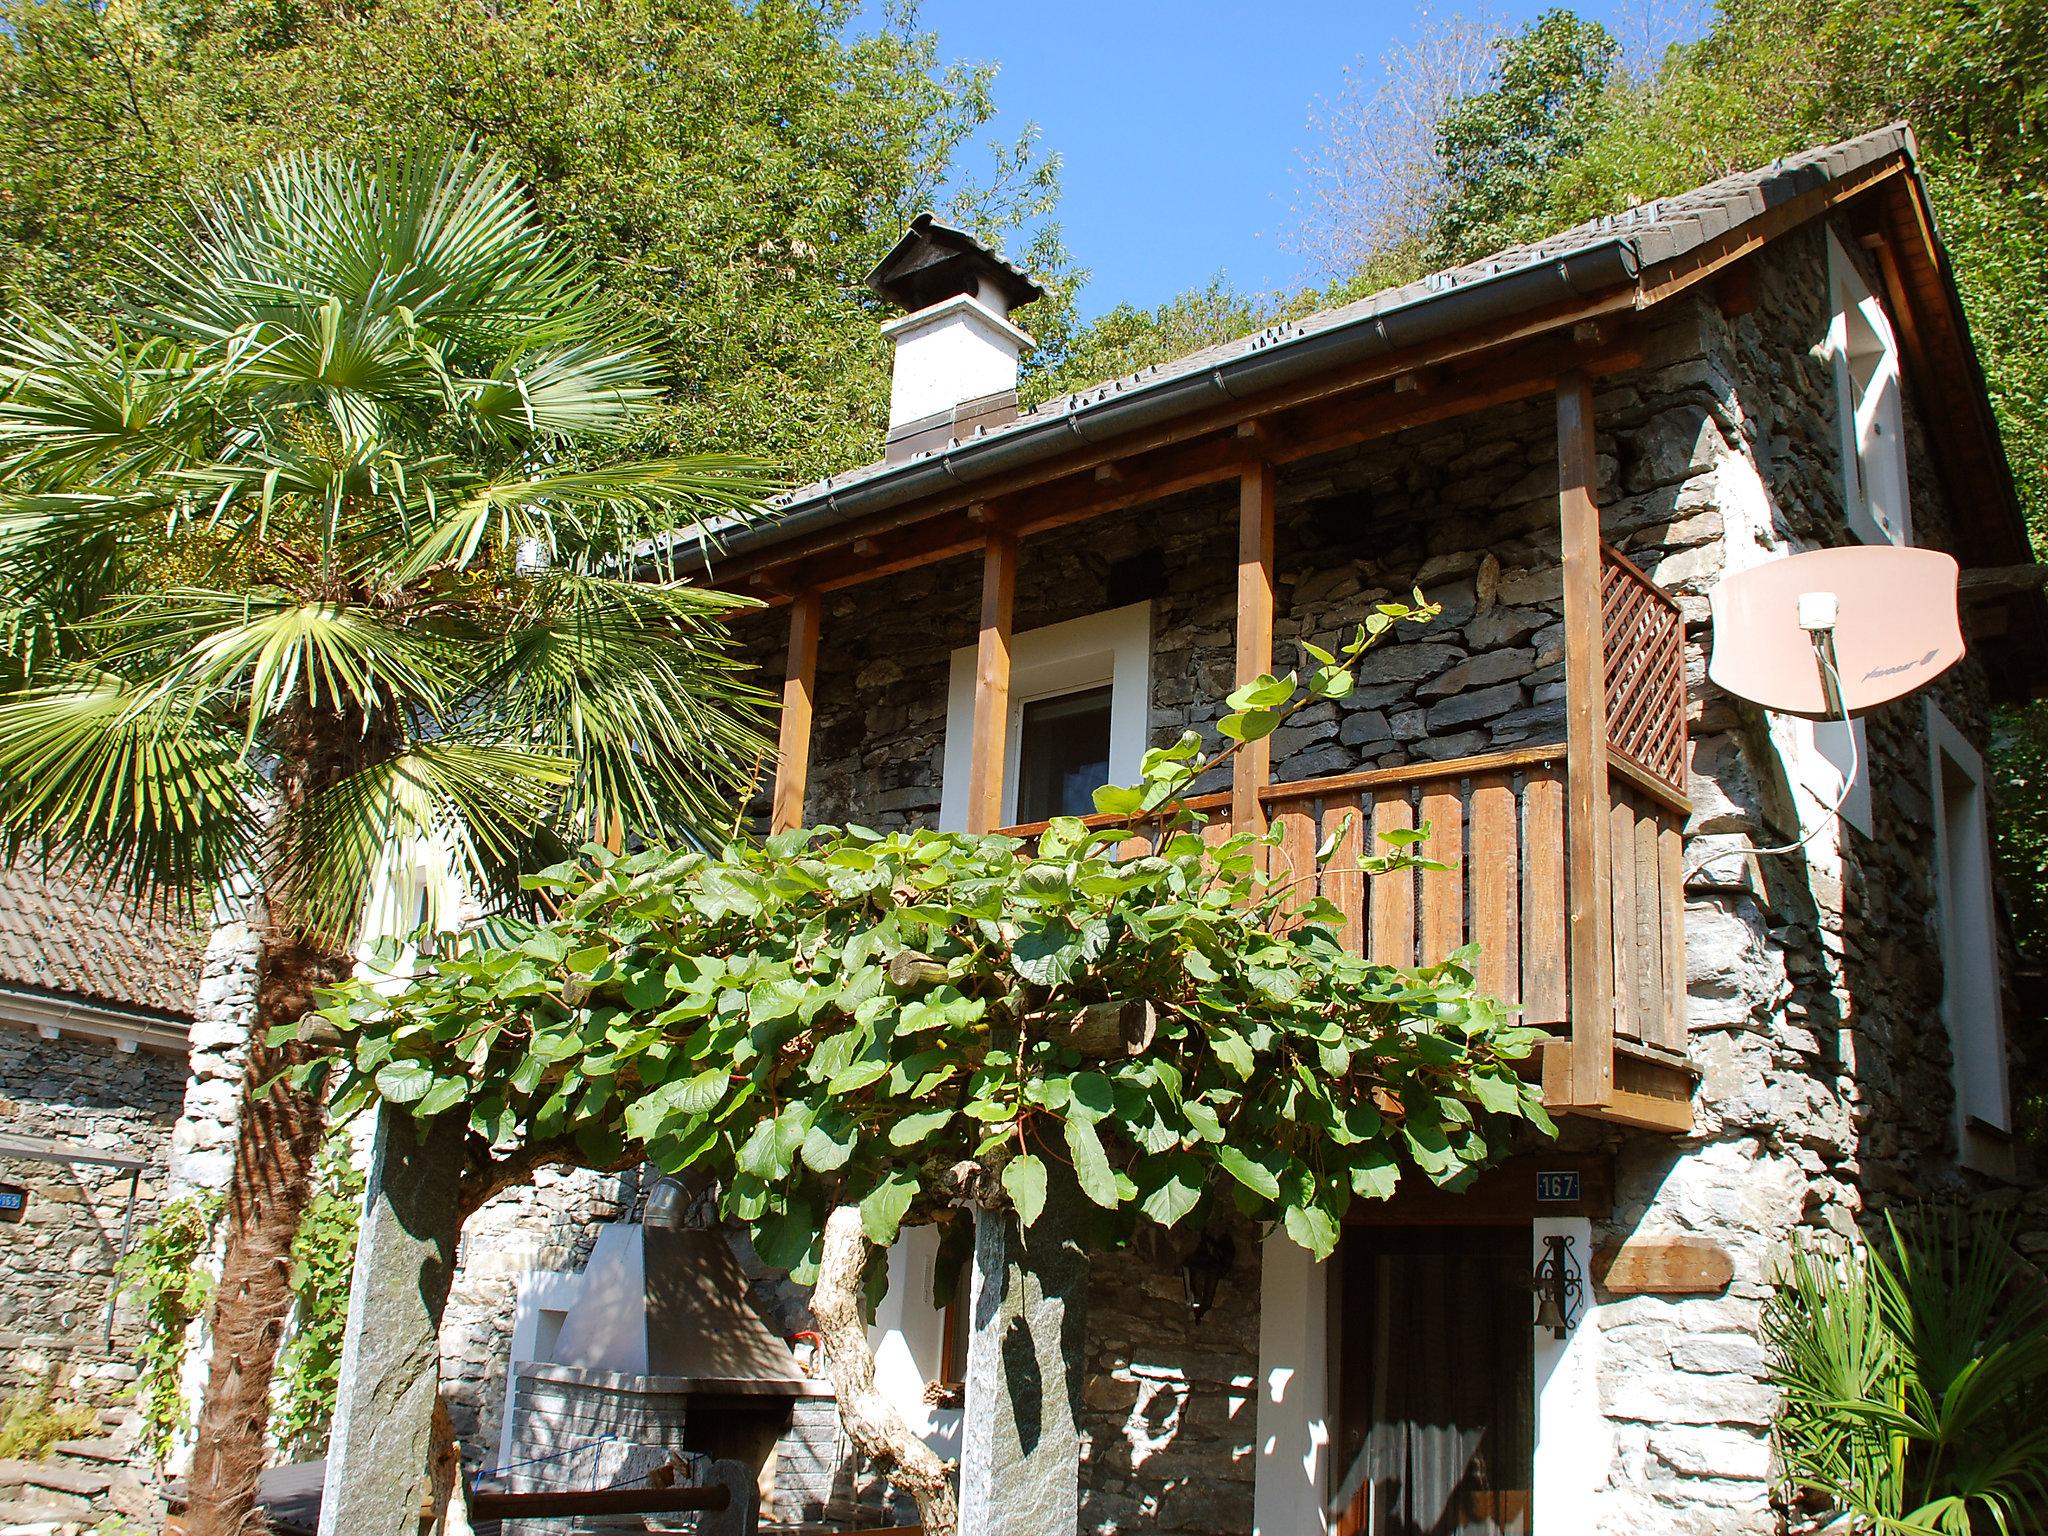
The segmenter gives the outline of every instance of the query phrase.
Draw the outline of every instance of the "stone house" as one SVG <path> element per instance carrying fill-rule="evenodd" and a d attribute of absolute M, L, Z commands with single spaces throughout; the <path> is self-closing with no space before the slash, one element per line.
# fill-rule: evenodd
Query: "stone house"
<path fill-rule="evenodd" d="M 1907 131 L 1893 126 L 1024 411 L 1015 394 L 1031 280 L 959 234 L 922 218 L 871 280 L 903 314 L 885 459 L 797 491 L 709 560 L 711 578 L 765 602 L 738 629 L 785 702 L 768 820 L 999 829 L 1085 809 L 1094 785 L 1133 778 L 1144 747 L 1211 724 L 1229 687 L 1349 633 L 1376 602 L 1419 586 L 1443 616 L 1369 655 L 1353 697 L 1312 707 L 1215 786 L 1236 825 L 1275 825 L 1295 851 L 1344 826 L 1428 828 L 1448 872 L 1330 888 L 1356 945 L 1403 963 L 1478 941 L 1482 982 L 1552 1034 L 1540 1071 L 1562 1135 L 1512 1158 L 1463 1195 L 1413 1189 L 1355 1217 L 1329 1264 L 1247 1229 L 1191 1267 L 1193 1235 L 1149 1236 L 1091 1278 L 1078 1527 L 1098 1533 L 1766 1533 L 1777 1529 L 1760 1307 L 1794 1229 L 1851 1230 L 1876 1206 L 1932 1191 L 2027 1191 L 2006 1088 L 2009 949 L 1995 913 L 1984 762 L 1993 705 L 2038 689 L 2048 625 L 2020 512 Z M 1806 549 L 1861 543 L 1940 549 L 1961 563 L 1969 656 L 1927 688 L 1841 726 L 1764 713 L 1711 684 L 1709 595 L 1723 576 Z M 510 1198 L 472 1221 L 443 1346 L 481 1459 L 513 1445 L 506 1382 L 579 1379 L 559 1346 L 596 1216 L 631 1214 L 634 1188 L 580 1177 Z M 959 1453 L 962 1313 L 931 1306 L 932 1238 L 901 1241 L 875 1335 L 884 1381 L 933 1442 Z M 800 1331 L 801 1303 L 756 1275 L 775 1332 Z M 1531 1283 L 1545 1264 L 1566 1275 L 1539 1321 Z M 1201 1271 L 1218 1290 L 1199 1317 L 1185 1300 Z"/>
<path fill-rule="evenodd" d="M 132 1381 L 136 1318 L 113 1304 L 114 1266 L 128 1238 L 155 1217 L 167 1191 L 174 1133 L 185 1100 L 187 1048 L 205 943 L 203 931 L 89 888 L 71 877 L 17 866 L 0 870 L 0 1194 L 14 1195 L 0 1210 L 0 1397 L 51 1388 L 58 1397 L 111 1409 Z"/>

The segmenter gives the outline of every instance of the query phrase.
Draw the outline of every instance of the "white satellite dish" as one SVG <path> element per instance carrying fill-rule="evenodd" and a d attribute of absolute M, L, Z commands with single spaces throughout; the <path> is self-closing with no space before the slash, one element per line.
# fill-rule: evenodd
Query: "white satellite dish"
<path fill-rule="evenodd" d="M 1913 691 L 1952 667 L 1966 653 L 1958 616 L 1958 565 L 1940 551 L 1884 545 L 1858 545 L 1797 554 L 1727 576 L 1712 591 L 1713 649 L 1708 675 L 1723 690 L 1772 710 L 1818 720 L 1848 719 Z"/>

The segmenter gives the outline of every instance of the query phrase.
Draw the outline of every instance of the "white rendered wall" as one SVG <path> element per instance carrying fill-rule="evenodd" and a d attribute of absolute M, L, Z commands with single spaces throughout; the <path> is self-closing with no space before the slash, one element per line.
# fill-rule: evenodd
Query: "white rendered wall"
<path fill-rule="evenodd" d="M 1598 1329 L 1594 1324 L 1590 1273 L 1591 1223 L 1584 1217 L 1535 1219 L 1531 1247 L 1531 1273 L 1546 1254 L 1545 1239 L 1555 1234 L 1572 1239 L 1571 1256 L 1582 1274 L 1582 1309 L 1564 1340 L 1557 1340 L 1550 1329 L 1534 1328 L 1533 1357 L 1536 1432 L 1531 1536 L 1578 1536 L 1594 1530 L 1598 1496 L 1605 1483 L 1614 1453 L 1612 1432 L 1601 1411 L 1597 1373 Z"/>
<path fill-rule="evenodd" d="M 1254 1498 L 1253 1536 L 1318 1536 L 1329 1529 L 1326 1510 L 1330 1479 L 1328 1410 L 1330 1366 L 1327 1333 L 1327 1268 L 1276 1228 L 1264 1241 L 1261 1258 L 1261 1294 L 1256 1433 L 1257 1465 Z"/>
<path fill-rule="evenodd" d="M 888 1287 L 868 1336 L 876 1361 L 876 1384 L 904 1417 L 908 1426 L 945 1459 L 959 1455 L 960 1410 L 932 1408 L 925 1400 L 925 1388 L 943 1372 L 944 1313 L 931 1304 L 940 1236 L 932 1225 L 907 1226 L 887 1253 Z"/>

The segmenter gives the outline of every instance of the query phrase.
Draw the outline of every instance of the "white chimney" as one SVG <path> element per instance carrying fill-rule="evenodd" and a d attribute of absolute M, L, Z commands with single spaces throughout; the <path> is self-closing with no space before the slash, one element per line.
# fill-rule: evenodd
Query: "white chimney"
<path fill-rule="evenodd" d="M 893 341 L 895 347 L 889 420 L 890 432 L 939 414 L 965 402 L 1016 390 L 1021 355 L 1033 345 L 1033 338 L 975 296 L 959 294 L 885 324 L 882 333 Z"/>
<path fill-rule="evenodd" d="M 1038 284 L 967 234 L 938 223 L 924 212 L 867 277 L 869 288 L 907 313 L 882 327 L 895 348 L 887 457 L 902 459 L 1015 417 L 1019 361 L 1034 339 L 1008 319 L 1012 310 L 1043 296 Z"/>

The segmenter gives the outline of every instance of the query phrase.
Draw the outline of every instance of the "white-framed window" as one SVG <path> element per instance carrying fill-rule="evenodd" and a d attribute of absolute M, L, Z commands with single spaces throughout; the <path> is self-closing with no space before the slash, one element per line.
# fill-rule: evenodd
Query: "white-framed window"
<path fill-rule="evenodd" d="M 1942 1015 L 1952 1050 L 1958 1145 L 1964 1165 L 1994 1171 L 2009 1170 L 2012 1155 L 2009 1093 L 1983 760 L 1945 715 L 1930 700 L 1926 706 L 1936 855 L 1935 878 L 1943 976 Z"/>
<path fill-rule="evenodd" d="M 1105 783 L 1136 781 L 1142 763 L 1149 721 L 1151 624 L 1150 603 L 1140 603 L 1013 635 L 1011 647 L 1011 681 L 1002 823 L 1008 825 L 1046 819 L 1053 814 L 1091 812 L 1093 789 Z M 971 765 L 977 647 L 956 649 L 952 658 L 939 826 L 946 830 L 964 830 Z"/>
<path fill-rule="evenodd" d="M 1829 233 L 1828 265 L 1832 315 L 1827 342 L 1836 378 L 1837 410 L 1844 474 L 1844 498 L 1850 530 L 1864 542 L 1910 544 L 1912 532 L 1906 470 L 1899 347 L 1889 319 L 1841 242 Z"/>

